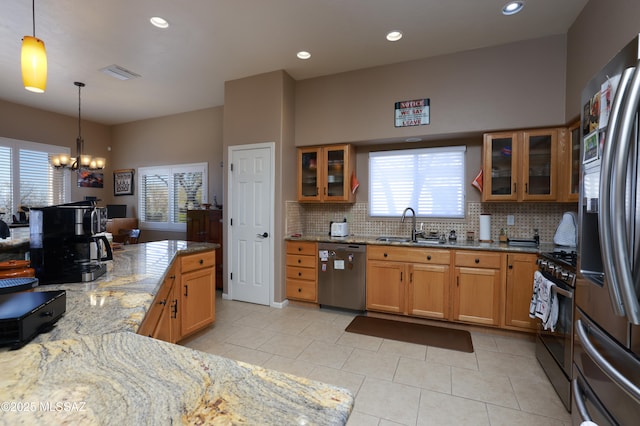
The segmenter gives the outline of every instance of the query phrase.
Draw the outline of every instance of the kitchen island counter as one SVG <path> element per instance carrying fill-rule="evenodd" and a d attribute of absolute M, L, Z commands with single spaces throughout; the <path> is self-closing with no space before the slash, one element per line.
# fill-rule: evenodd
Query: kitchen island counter
<path fill-rule="evenodd" d="M 169 267 L 176 256 L 217 248 L 216 244 L 162 241 L 129 246 L 115 253 L 106 275 L 91 283 L 41 286 L 36 291 L 65 289 L 67 294 L 67 311 L 51 332 L 39 336 L 23 348 L 13 351 L 1 349 L 0 356 L 0 400 L 3 404 L 0 424 L 212 424 L 345 424 L 353 405 L 353 395 L 344 389 L 186 348 L 135 334 Z"/>

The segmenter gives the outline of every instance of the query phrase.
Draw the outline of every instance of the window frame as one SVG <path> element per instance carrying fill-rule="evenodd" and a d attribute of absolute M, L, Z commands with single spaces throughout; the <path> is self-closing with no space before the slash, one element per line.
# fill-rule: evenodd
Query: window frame
<path fill-rule="evenodd" d="M 393 219 L 400 218 L 403 210 L 407 207 L 412 207 L 415 211 L 416 217 L 428 220 L 464 220 L 466 216 L 466 157 L 467 145 L 451 145 L 449 146 L 412 148 L 406 149 L 398 149 L 382 151 L 370 151 L 368 160 L 369 168 L 369 196 L 367 214 L 370 219 L 375 220 Z M 428 215 L 420 211 L 417 205 L 413 205 L 401 206 L 397 214 L 376 214 L 373 210 L 372 200 L 374 195 L 374 191 L 375 185 L 373 181 L 372 162 L 372 158 L 413 155 L 416 156 L 432 153 L 434 154 L 440 152 L 461 153 L 461 174 L 459 177 L 461 199 L 459 199 L 460 209 L 460 214 L 445 215 L 439 214 Z M 414 204 L 412 201 L 407 204 Z M 415 191 L 415 185 L 412 192 Z"/>
<path fill-rule="evenodd" d="M 139 167 L 137 171 L 137 182 L 138 194 L 137 199 L 139 216 L 138 220 L 140 229 L 163 231 L 180 232 L 186 232 L 186 222 L 175 222 L 174 208 L 176 200 L 175 187 L 175 174 L 186 172 L 202 172 L 201 200 L 200 204 L 208 203 L 208 162 L 201 163 L 194 163 L 180 164 Z M 144 205 L 145 192 L 146 188 L 143 183 L 144 177 L 153 174 L 157 174 L 168 175 L 168 189 L 169 203 L 167 207 L 168 215 L 168 221 L 162 222 L 157 222 L 145 221 L 146 217 Z"/>
<path fill-rule="evenodd" d="M 54 175 L 51 179 L 56 180 L 55 173 L 59 173 L 58 184 L 62 192 L 61 194 L 50 194 L 53 200 L 53 204 L 59 204 L 55 201 L 57 197 L 60 204 L 69 202 L 71 198 L 71 181 L 69 169 L 54 169 L 50 162 L 51 156 L 63 153 L 70 154 L 70 148 L 67 147 L 15 139 L 0 136 L 0 146 L 6 147 L 10 149 L 10 157 L 11 169 L 10 173 L 11 185 L 11 207 L 13 211 L 9 212 L 5 212 L 4 220 L 10 220 L 12 214 L 16 214 L 21 204 L 21 184 L 20 150 L 40 152 L 44 153 L 48 155 L 48 165 Z M 26 164 L 24 167 L 28 169 L 30 165 Z M 53 182 L 54 186 L 57 183 Z"/>

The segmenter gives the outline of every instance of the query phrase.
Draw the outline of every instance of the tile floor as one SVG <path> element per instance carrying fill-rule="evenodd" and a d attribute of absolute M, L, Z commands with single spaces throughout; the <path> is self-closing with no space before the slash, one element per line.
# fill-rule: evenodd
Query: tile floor
<path fill-rule="evenodd" d="M 281 309 L 222 299 L 218 291 L 216 303 L 216 325 L 187 340 L 183 345 L 199 350 L 348 388 L 355 394 L 355 405 L 347 426 L 372 425 L 386 426 L 397 425 L 571 425 L 570 417 L 535 359 L 533 339 L 518 335 L 495 334 L 471 329 L 475 353 L 466 353 L 348 333 L 344 330 L 355 314 L 342 311 L 295 305 Z"/>

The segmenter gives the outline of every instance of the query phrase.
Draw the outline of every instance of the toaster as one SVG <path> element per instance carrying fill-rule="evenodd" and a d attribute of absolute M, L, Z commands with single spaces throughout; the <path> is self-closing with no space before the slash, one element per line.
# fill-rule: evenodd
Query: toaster
<path fill-rule="evenodd" d="M 333 222 L 331 225 L 330 236 L 333 237 L 344 237 L 348 236 L 349 233 L 348 228 L 348 223 L 346 222 Z"/>

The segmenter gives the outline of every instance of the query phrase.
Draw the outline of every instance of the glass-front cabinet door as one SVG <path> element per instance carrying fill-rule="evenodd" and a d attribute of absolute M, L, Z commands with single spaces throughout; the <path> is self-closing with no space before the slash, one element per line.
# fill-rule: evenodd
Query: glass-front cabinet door
<path fill-rule="evenodd" d="M 557 171 L 557 129 L 544 129 L 540 130 L 525 131 L 523 134 L 522 167 L 523 182 L 524 188 L 520 188 L 523 192 L 519 194 L 518 198 L 522 200 L 539 201 L 555 201 L 557 198 L 556 189 Z"/>
<path fill-rule="evenodd" d="M 493 133 L 484 135 L 484 146 L 483 150 L 484 154 L 483 186 L 482 197 L 483 201 L 504 201 L 517 200 L 517 181 L 519 141 L 517 132 L 510 132 L 506 133 Z"/>
<path fill-rule="evenodd" d="M 566 201 L 578 202 L 579 198 L 579 186 L 580 164 L 580 132 L 579 121 L 569 127 L 569 149 L 568 151 L 569 155 L 567 167 L 569 174 L 568 181 L 569 185 L 567 199 Z"/>
<path fill-rule="evenodd" d="M 345 158 L 348 154 L 344 146 L 337 146 L 333 147 L 324 147 L 324 160 L 325 167 L 324 171 L 326 178 L 326 185 L 323 195 L 325 200 L 343 200 L 348 190 L 345 173 L 347 163 Z"/>
<path fill-rule="evenodd" d="M 322 158 L 321 156 L 322 148 L 298 148 L 298 201 L 321 201 L 321 174 L 322 168 L 321 164 Z"/>

